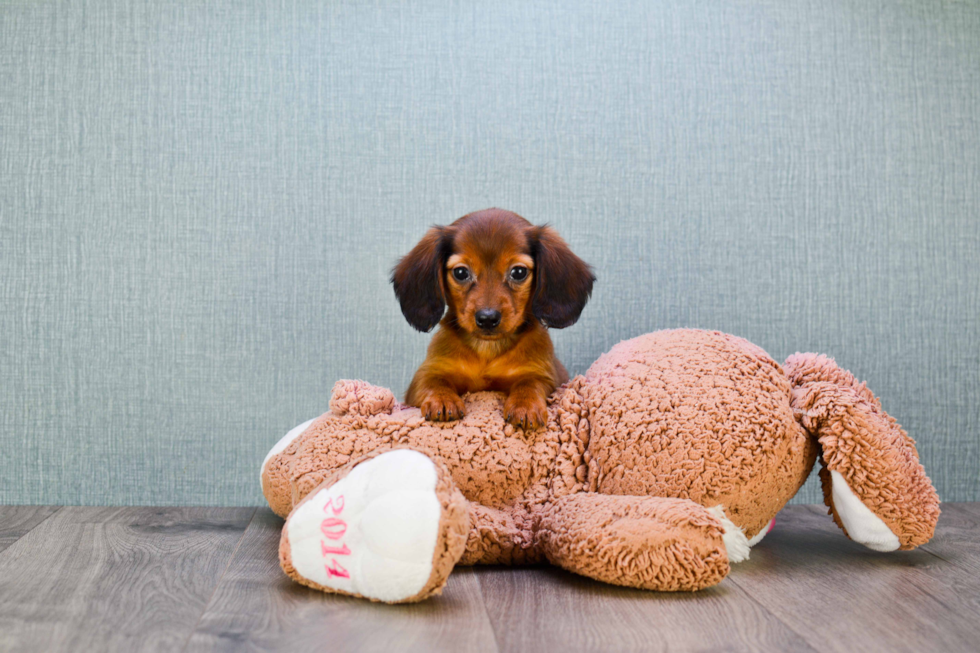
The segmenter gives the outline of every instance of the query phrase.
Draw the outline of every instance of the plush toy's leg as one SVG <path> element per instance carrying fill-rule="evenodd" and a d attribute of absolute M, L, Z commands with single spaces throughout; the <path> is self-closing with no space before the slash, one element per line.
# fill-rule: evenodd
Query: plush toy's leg
<path fill-rule="evenodd" d="M 352 595 L 390 603 L 419 601 L 441 591 L 453 567 L 462 555 L 469 529 L 468 503 L 456 487 L 447 471 L 422 453 L 408 449 L 395 449 L 347 466 L 333 474 L 293 509 L 283 528 L 280 546 L 280 560 L 283 570 L 297 582 L 325 591 Z"/>
<path fill-rule="evenodd" d="M 820 473 L 825 500 L 835 521 L 848 537 L 874 550 L 883 551 L 911 549 L 925 543 L 932 537 L 939 513 L 939 499 L 919 460 L 913 439 L 881 408 L 880 403 L 866 387 L 824 355 L 796 354 L 786 361 L 784 368 L 794 385 L 792 404 L 805 428 L 818 439 L 822 450 L 822 466 Z"/>
<path fill-rule="evenodd" d="M 730 570 L 723 523 L 703 507 L 689 500 L 651 497 L 617 496 L 583 493 L 564 496 L 545 510 L 538 527 L 537 538 L 544 553 L 551 562 L 576 573 L 613 584 L 660 591 L 697 590 L 719 583 Z M 741 545 L 747 549 L 745 535 L 733 530 L 729 537 L 741 538 Z"/>

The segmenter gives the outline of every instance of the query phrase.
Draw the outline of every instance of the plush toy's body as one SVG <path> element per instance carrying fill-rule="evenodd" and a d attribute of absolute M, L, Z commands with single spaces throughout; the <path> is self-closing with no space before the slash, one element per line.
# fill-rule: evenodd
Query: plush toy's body
<path fill-rule="evenodd" d="M 919 461 L 913 442 L 864 386 L 826 357 L 799 353 L 780 367 L 764 351 L 740 338 L 715 332 L 676 330 L 653 333 L 621 343 L 552 395 L 547 426 L 525 432 L 504 422 L 500 393 L 468 394 L 464 419 L 446 423 L 425 422 L 417 409 L 399 405 L 389 390 L 356 381 L 337 382 L 328 413 L 292 430 L 268 455 L 262 469 L 263 492 L 276 514 L 286 517 L 279 554 L 284 571 L 299 582 L 324 590 L 391 602 L 417 601 L 440 591 L 455 564 L 549 562 L 608 583 L 658 590 L 695 590 L 718 583 L 766 532 L 776 514 L 804 483 L 819 452 L 825 501 L 846 535 L 876 550 L 910 549 L 930 539 L 938 516 L 938 498 Z"/>

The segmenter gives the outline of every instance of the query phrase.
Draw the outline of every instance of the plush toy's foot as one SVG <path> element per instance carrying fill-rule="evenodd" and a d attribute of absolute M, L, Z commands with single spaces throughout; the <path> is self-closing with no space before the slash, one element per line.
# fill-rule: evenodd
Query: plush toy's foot
<path fill-rule="evenodd" d="M 897 536 L 851 489 L 840 472 L 829 471 L 831 488 L 829 500 L 829 505 L 841 523 L 847 535 L 853 540 L 873 550 L 883 552 L 894 551 L 901 547 Z"/>
<path fill-rule="evenodd" d="M 662 591 L 697 590 L 719 583 L 728 573 L 731 553 L 725 546 L 734 543 L 747 555 L 747 540 L 739 528 L 726 535 L 724 523 L 707 509 L 689 500 L 652 497 L 618 496 L 582 493 L 562 497 L 544 513 L 537 535 L 544 553 L 551 562 L 576 573 L 612 584 Z"/>
<path fill-rule="evenodd" d="M 877 551 L 908 550 L 925 543 L 932 537 L 939 513 L 938 496 L 919 461 L 914 442 L 884 410 L 871 391 L 827 357 L 813 354 L 796 354 L 788 359 L 784 367 L 794 385 L 792 404 L 802 424 L 820 442 L 822 466 L 820 473 L 825 500 L 835 521 L 851 539 Z"/>
<path fill-rule="evenodd" d="M 453 567 L 462 554 L 469 526 L 467 504 L 447 473 L 426 456 L 413 450 L 401 449 L 384 453 L 343 470 L 322 484 L 293 509 L 283 529 L 280 547 L 280 561 L 285 572 L 297 582 L 325 591 L 347 594 L 390 603 L 419 601 L 441 591 Z"/>

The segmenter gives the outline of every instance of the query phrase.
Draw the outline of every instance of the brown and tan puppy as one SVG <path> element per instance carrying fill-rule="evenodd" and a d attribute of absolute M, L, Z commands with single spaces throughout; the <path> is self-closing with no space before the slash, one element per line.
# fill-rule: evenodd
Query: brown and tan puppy
<path fill-rule="evenodd" d="M 419 408 L 428 420 L 447 421 L 461 418 L 464 413 L 463 393 L 495 389 L 506 392 L 505 417 L 511 424 L 534 429 L 546 423 L 546 399 L 556 387 L 569 379 L 564 366 L 556 359 L 547 328 L 565 328 L 576 322 L 589 298 L 595 278 L 590 267 L 576 255 L 550 226 L 535 226 L 513 212 L 489 209 L 466 215 L 447 226 L 434 226 L 394 268 L 391 279 L 403 313 L 412 326 L 425 333 L 440 323 L 424 362 L 416 373 L 406 393 L 406 403 Z"/>

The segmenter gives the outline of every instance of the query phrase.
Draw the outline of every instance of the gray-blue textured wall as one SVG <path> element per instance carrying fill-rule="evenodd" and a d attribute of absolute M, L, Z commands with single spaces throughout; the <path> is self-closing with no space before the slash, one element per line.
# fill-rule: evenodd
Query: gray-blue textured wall
<path fill-rule="evenodd" d="M 668 326 L 719 328 L 751 339 L 780 360 L 797 349 L 825 352 L 865 379 L 914 438 L 944 500 L 980 500 L 980 2 L 770 0 L 749 2 L 276 2 L 36 1 L 0 4 L 0 503 L 259 504 L 258 464 L 285 429 L 324 411 L 334 380 L 354 376 L 403 391 L 428 342 L 404 323 L 387 281 L 389 267 L 432 225 L 493 204 L 554 225 L 599 274 L 593 301 L 577 326 L 553 334 L 560 357 L 577 373 L 618 340 Z M 799 498 L 817 500 L 811 484 Z"/>

